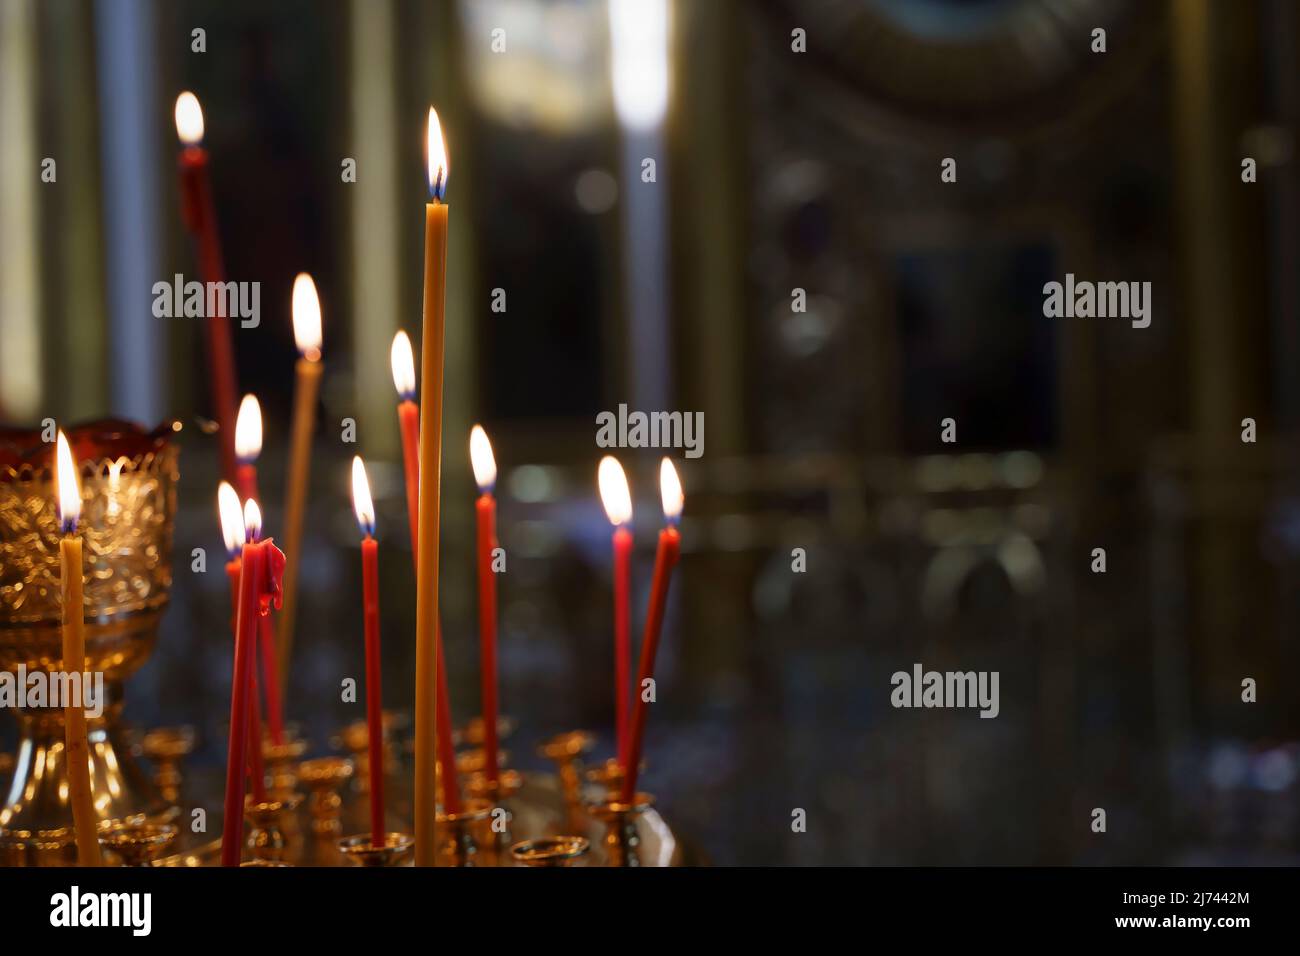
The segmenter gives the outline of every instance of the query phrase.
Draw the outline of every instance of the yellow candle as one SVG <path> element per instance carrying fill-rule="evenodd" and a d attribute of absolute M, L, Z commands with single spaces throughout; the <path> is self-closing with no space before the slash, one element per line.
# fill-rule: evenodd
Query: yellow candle
<path fill-rule="evenodd" d="M 61 570 L 63 671 L 69 674 L 86 672 L 84 632 L 82 541 L 75 533 L 81 506 L 80 488 L 77 471 L 66 439 L 61 430 L 57 434 L 56 461 L 56 479 L 60 520 L 64 536 L 60 543 Z M 101 866 L 102 862 L 97 832 L 98 820 L 92 801 L 87 732 L 84 708 L 84 678 L 76 683 L 82 690 L 82 700 L 65 700 L 65 754 L 69 783 L 69 798 L 73 815 L 78 861 L 81 866 Z"/>
<path fill-rule="evenodd" d="M 292 313 L 295 341 L 301 356 L 296 365 L 295 396 L 284 517 L 284 549 L 286 564 L 283 581 L 283 602 L 278 623 L 278 675 L 282 700 L 286 689 L 295 623 L 297 581 L 301 550 L 302 525 L 311 460 L 311 441 L 314 430 L 314 415 L 323 365 L 321 361 L 321 309 L 314 282 L 308 274 L 302 273 L 295 278 L 292 300 Z"/>
<path fill-rule="evenodd" d="M 444 353 L 444 302 L 448 209 L 444 199 L 448 168 L 446 152 L 436 111 L 430 107 L 427 131 L 428 164 L 431 199 L 426 206 L 421 379 L 424 385 L 421 407 L 417 578 L 415 752 L 415 865 L 431 867 L 435 863 L 436 692 L 437 682 L 435 640 L 438 605 L 439 510 Z"/>

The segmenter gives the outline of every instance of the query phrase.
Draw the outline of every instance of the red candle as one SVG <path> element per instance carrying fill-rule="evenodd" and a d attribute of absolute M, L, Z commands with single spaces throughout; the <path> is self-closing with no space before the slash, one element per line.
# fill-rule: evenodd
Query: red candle
<path fill-rule="evenodd" d="M 255 500 L 249 499 L 244 508 L 246 539 L 242 549 L 230 719 L 230 731 L 225 792 L 222 844 L 222 866 L 238 866 L 242 842 L 243 782 L 248 743 L 249 711 L 248 699 L 253 671 L 252 655 L 257 619 L 268 612 L 271 605 L 280 603 L 280 581 L 284 566 L 284 556 L 269 539 L 260 542 L 261 514 Z"/>
<path fill-rule="evenodd" d="M 262 678 L 266 700 L 269 732 L 272 742 L 278 746 L 284 743 L 283 719 L 275 641 L 275 634 L 269 614 L 259 619 L 259 630 L 258 643 L 262 666 Z"/>
<path fill-rule="evenodd" d="M 403 330 L 395 335 L 390 352 L 391 365 L 395 385 L 401 400 L 397 407 L 401 437 L 413 563 L 418 564 L 418 509 L 420 468 L 418 447 L 419 435 L 419 408 L 415 401 L 416 386 L 413 351 L 408 337 Z M 438 620 L 435 631 L 436 677 L 436 757 L 441 773 L 443 807 L 449 813 L 460 813 L 460 797 L 458 775 L 455 767 L 450 700 L 448 692 L 441 628 Z"/>
<path fill-rule="evenodd" d="M 628 720 L 627 712 L 630 659 L 630 565 L 632 535 L 628 527 L 632 517 L 630 490 L 622 467 L 612 456 L 605 456 L 598 466 L 598 484 L 602 501 L 608 518 L 615 529 L 612 536 L 614 574 L 615 720 L 618 759 L 622 762 L 626 760 Z"/>
<path fill-rule="evenodd" d="M 497 602 L 495 574 L 492 568 L 492 553 L 496 546 L 496 503 L 492 493 L 496 477 L 496 467 L 490 443 L 482 426 L 474 425 L 470 439 L 470 457 L 480 495 L 476 503 L 477 549 L 481 666 L 481 693 L 485 767 L 487 778 L 494 783 L 498 781 L 497 674 Z"/>
<path fill-rule="evenodd" d="M 238 496 L 230 484 L 223 482 L 219 486 L 219 512 L 223 536 L 229 559 L 225 567 L 230 587 L 232 637 L 237 629 L 240 586 L 242 540 L 246 533 Z M 261 721 L 257 698 L 254 669 L 248 697 L 247 770 L 255 801 L 265 801 L 265 779 L 261 749 Z"/>
<path fill-rule="evenodd" d="M 684 501 L 680 482 L 670 461 L 665 458 L 661 466 L 661 493 L 667 526 L 660 532 L 650 599 L 643 638 L 638 680 L 634 690 L 633 710 L 630 724 L 627 758 L 624 762 L 624 778 L 621 801 L 629 804 L 635 795 L 647 716 L 647 704 L 643 696 L 643 684 L 653 676 L 654 664 L 672 572 L 680 553 L 680 535 L 676 527 Z"/>
<path fill-rule="evenodd" d="M 208 153 L 201 145 L 204 133 L 204 122 L 201 107 L 193 93 L 182 92 L 175 103 L 175 119 L 178 135 L 184 145 L 179 160 L 181 209 L 185 227 L 196 240 L 201 274 L 205 282 L 225 282 L 224 265 L 210 186 Z M 210 386 L 214 416 L 219 426 L 218 435 L 223 474 L 228 481 L 236 481 L 236 460 L 234 444 L 235 418 L 235 362 L 227 317 L 220 310 L 207 317 L 206 328 Z"/>
<path fill-rule="evenodd" d="M 375 515 L 367 477 L 362 459 L 357 455 L 353 460 L 352 477 L 354 508 L 363 537 L 361 548 L 363 573 L 364 624 L 367 720 L 368 726 L 370 793 L 372 844 L 377 847 L 386 846 L 386 832 L 384 816 L 384 761 L 383 744 L 378 566 L 378 545 L 374 537 Z"/>

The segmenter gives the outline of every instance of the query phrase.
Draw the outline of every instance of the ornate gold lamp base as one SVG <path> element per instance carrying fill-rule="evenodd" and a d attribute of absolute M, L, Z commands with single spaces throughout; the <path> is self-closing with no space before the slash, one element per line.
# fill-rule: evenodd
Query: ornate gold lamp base
<path fill-rule="evenodd" d="M 65 759 L 64 718 L 62 709 L 39 709 L 18 712 L 20 734 L 13 779 L 0 815 L 0 866 L 49 866 L 76 865 L 77 856 L 66 787 L 67 771 Z M 98 718 L 88 718 L 92 799 L 100 821 L 109 824 L 130 822 L 160 824 L 173 821 L 178 811 L 174 805 L 163 799 L 150 779 L 137 764 L 118 720 L 121 711 L 120 686 L 107 685 L 106 693 L 115 698 Z"/>

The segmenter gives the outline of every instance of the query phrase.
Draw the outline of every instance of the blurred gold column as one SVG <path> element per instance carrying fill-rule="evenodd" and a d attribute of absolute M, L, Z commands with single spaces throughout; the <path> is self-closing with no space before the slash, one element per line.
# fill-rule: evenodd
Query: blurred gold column
<path fill-rule="evenodd" d="M 423 205 L 418 182 L 412 184 L 409 203 L 400 204 L 397 177 L 397 100 L 393 0 L 352 0 L 349 11 L 351 46 L 349 97 L 351 136 L 348 155 L 357 161 L 357 181 L 345 185 L 351 198 L 351 247 L 347 254 L 353 270 L 351 319 L 354 361 L 354 400 L 366 452 L 375 458 L 394 459 L 398 453 L 398 434 L 389 356 L 390 345 L 397 328 L 404 327 L 417 343 L 419 338 L 419 315 L 402 315 L 400 236 L 404 212 L 419 212 Z"/>
<path fill-rule="evenodd" d="M 28 422 L 38 418 L 43 399 L 41 343 L 41 303 L 37 256 L 40 245 L 37 189 L 57 187 L 41 181 L 41 158 L 37 153 L 35 101 L 38 94 L 34 81 L 37 61 L 35 3 L 31 0 L 5 0 L 0 5 L 0 418 Z"/>

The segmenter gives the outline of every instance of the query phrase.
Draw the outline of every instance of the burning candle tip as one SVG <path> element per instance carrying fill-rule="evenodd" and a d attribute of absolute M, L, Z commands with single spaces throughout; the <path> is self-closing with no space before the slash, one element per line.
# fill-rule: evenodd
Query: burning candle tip
<path fill-rule="evenodd" d="M 684 493 L 677 472 L 670 459 L 665 457 L 661 462 L 660 477 L 661 494 L 664 514 L 667 522 L 671 525 L 678 525 L 684 504 Z"/>
<path fill-rule="evenodd" d="M 413 350 L 409 337 L 404 330 L 399 330 L 394 337 L 390 352 L 390 360 L 394 383 L 402 401 L 414 401 L 416 385 Z"/>
<path fill-rule="evenodd" d="M 497 475 L 497 469 L 491 444 L 482 426 L 475 424 L 471 432 L 470 441 L 470 459 L 476 482 L 482 494 L 489 494 L 493 491 Z"/>
<path fill-rule="evenodd" d="M 352 463 L 352 484 L 354 509 L 361 532 L 366 539 L 375 535 L 375 510 L 363 459 L 359 456 L 354 456 Z"/>
<path fill-rule="evenodd" d="M 66 535 L 75 531 L 81 510 L 81 494 L 78 470 L 65 435 L 60 428 L 56 437 L 56 483 L 58 494 L 58 513 L 62 533 Z"/>
<path fill-rule="evenodd" d="M 249 543 L 255 543 L 259 540 L 262 529 L 262 514 L 260 508 L 255 499 L 250 498 L 244 504 L 244 515 L 245 541 Z"/>
<path fill-rule="evenodd" d="M 260 455 L 263 440 L 262 417 L 258 400 L 251 394 L 246 394 L 241 402 L 236 421 L 235 436 L 236 457 L 243 463 L 251 463 Z"/>

